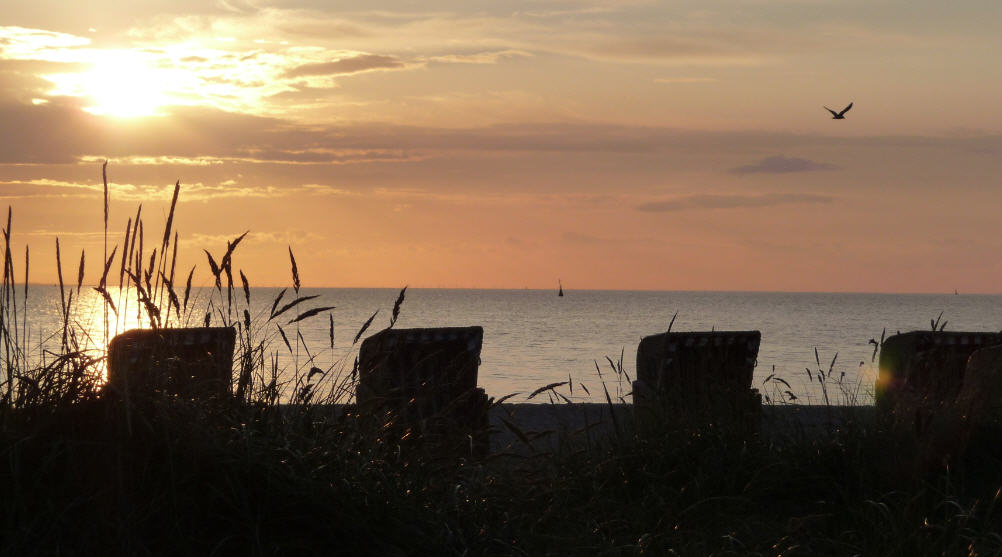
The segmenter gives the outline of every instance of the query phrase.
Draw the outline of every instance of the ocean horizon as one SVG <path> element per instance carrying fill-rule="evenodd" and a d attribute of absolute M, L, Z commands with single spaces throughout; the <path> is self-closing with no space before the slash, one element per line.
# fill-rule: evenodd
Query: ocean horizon
<path fill-rule="evenodd" d="M 553 290 L 509 289 L 407 289 L 395 328 L 478 326 L 485 328 L 478 383 L 494 398 L 516 393 L 511 402 L 523 402 L 540 386 L 566 381 L 560 392 L 576 402 L 604 402 L 603 381 L 613 401 L 631 401 L 629 379 L 635 377 L 637 345 L 642 337 L 671 331 L 758 330 L 763 335 L 752 385 L 771 400 L 804 404 L 824 404 L 826 396 L 816 378 L 819 369 L 842 383 L 842 388 L 830 382 L 827 387 L 828 402 L 839 404 L 870 404 L 876 373 L 873 340 L 911 330 L 929 330 L 934 322 L 950 331 L 1002 331 L 1002 294 L 882 294 L 848 293 L 567 290 L 562 298 Z M 246 307 L 256 331 L 277 323 L 288 333 L 289 348 L 272 327 L 267 346 L 290 375 L 305 364 L 349 370 L 362 339 L 388 326 L 399 288 L 301 288 L 299 297 L 315 296 L 308 307 L 335 306 L 330 312 L 290 325 L 288 315 L 269 321 L 270 309 L 282 288 L 252 287 L 249 307 L 239 286 L 233 290 L 233 310 L 226 317 L 227 291 L 198 286 L 192 290 L 187 326 L 202 326 L 204 314 L 211 306 L 215 325 L 220 318 L 240 321 Z M 29 285 L 27 335 L 31 346 L 53 342 L 62 319 L 58 285 Z M 98 294 L 85 286 L 77 296 L 74 322 L 86 332 L 90 350 L 103 346 L 103 315 Z M 131 303 L 119 304 L 120 317 L 111 334 L 139 326 L 133 293 Z M 361 327 L 375 313 L 374 319 L 357 344 L 352 342 Z M 550 394 L 542 393 L 528 402 L 550 402 Z M 621 361 L 624 375 L 615 374 L 609 361 L 617 367 Z M 294 293 L 288 288 L 282 303 L 292 300 Z M 781 378 L 789 387 L 779 381 L 764 382 L 770 376 Z M 334 347 L 329 341 L 333 321 Z"/>

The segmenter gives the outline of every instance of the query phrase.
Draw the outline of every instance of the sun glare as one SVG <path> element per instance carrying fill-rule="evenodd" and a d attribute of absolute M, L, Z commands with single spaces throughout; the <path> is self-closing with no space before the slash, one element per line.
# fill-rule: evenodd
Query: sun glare
<path fill-rule="evenodd" d="M 93 69 L 84 76 L 84 91 L 95 103 L 87 110 L 93 113 L 112 116 L 127 117 L 149 116 L 157 114 L 158 109 L 166 103 L 167 99 L 162 91 L 166 77 L 148 64 L 137 54 L 127 51 L 113 51 L 95 62 Z"/>
<path fill-rule="evenodd" d="M 160 108 L 168 103 L 168 97 L 164 91 L 169 82 L 170 72 L 156 67 L 143 57 L 141 53 L 127 50 L 97 51 L 88 71 L 72 74 L 64 74 L 49 77 L 57 86 L 55 93 L 84 97 L 89 104 L 84 109 L 94 114 L 126 118 L 158 115 Z"/>

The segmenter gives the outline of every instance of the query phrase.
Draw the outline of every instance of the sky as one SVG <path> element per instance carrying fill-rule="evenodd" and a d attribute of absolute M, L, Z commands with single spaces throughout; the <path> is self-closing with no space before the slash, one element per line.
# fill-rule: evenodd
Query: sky
<path fill-rule="evenodd" d="M 253 285 L 288 285 L 292 247 L 304 285 L 342 287 L 552 288 L 611 289 L 996 293 L 1002 291 L 1002 84 L 1000 2 L 769 0 L 677 1 L 349 1 L 165 0 L 129 3 L 37 1 L 5 3 L 0 28 L 0 200 L 13 209 L 12 246 L 18 266 L 30 245 L 32 282 L 54 282 L 56 237 L 67 269 L 87 253 L 87 282 L 98 280 L 104 241 L 102 163 L 108 161 L 111 245 L 119 244 L 140 202 L 147 235 L 162 234 L 175 181 L 182 185 L 174 224 L 180 235 L 180 266 L 210 282 L 204 250 L 220 258 L 228 242 L 248 230 L 233 259 Z M 844 120 L 834 120 L 824 107 L 840 110 L 853 103 Z"/>

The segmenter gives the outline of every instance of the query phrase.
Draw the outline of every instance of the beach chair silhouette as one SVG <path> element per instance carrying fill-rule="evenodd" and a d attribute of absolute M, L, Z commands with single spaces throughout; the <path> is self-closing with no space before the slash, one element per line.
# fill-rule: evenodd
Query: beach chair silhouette
<path fill-rule="evenodd" d="M 667 412 L 678 418 L 709 419 L 709 423 L 734 419 L 744 419 L 750 411 L 757 415 L 760 409 L 761 397 L 751 386 L 761 335 L 759 331 L 713 331 L 709 332 L 670 332 L 644 337 L 639 344 L 637 355 L 637 376 L 633 386 L 633 400 L 636 411 L 655 410 Z"/>
<path fill-rule="evenodd" d="M 360 347 L 356 401 L 360 412 L 379 417 L 388 429 L 395 431 L 401 440 L 417 442 L 453 453 L 484 456 L 488 449 L 487 394 L 476 385 L 483 337 L 482 327 L 449 327 L 443 328 L 387 329 L 367 338 Z"/>
<path fill-rule="evenodd" d="M 236 332 L 231 326 L 208 328 L 134 329 L 115 336 L 109 344 L 107 390 L 127 400 L 160 394 L 195 399 L 223 399 L 231 396 L 232 362 Z"/>

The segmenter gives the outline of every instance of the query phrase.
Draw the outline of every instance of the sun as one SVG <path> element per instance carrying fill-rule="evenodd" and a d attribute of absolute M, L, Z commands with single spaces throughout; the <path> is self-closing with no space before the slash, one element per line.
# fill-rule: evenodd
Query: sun
<path fill-rule="evenodd" d="M 84 110 L 97 115 L 127 118 L 159 115 L 162 107 L 169 103 L 169 98 L 165 91 L 169 84 L 170 72 L 159 67 L 141 52 L 126 50 L 94 51 L 90 61 L 90 68 L 85 72 L 57 76 L 57 93 L 68 94 L 81 97 L 86 104 Z"/>

